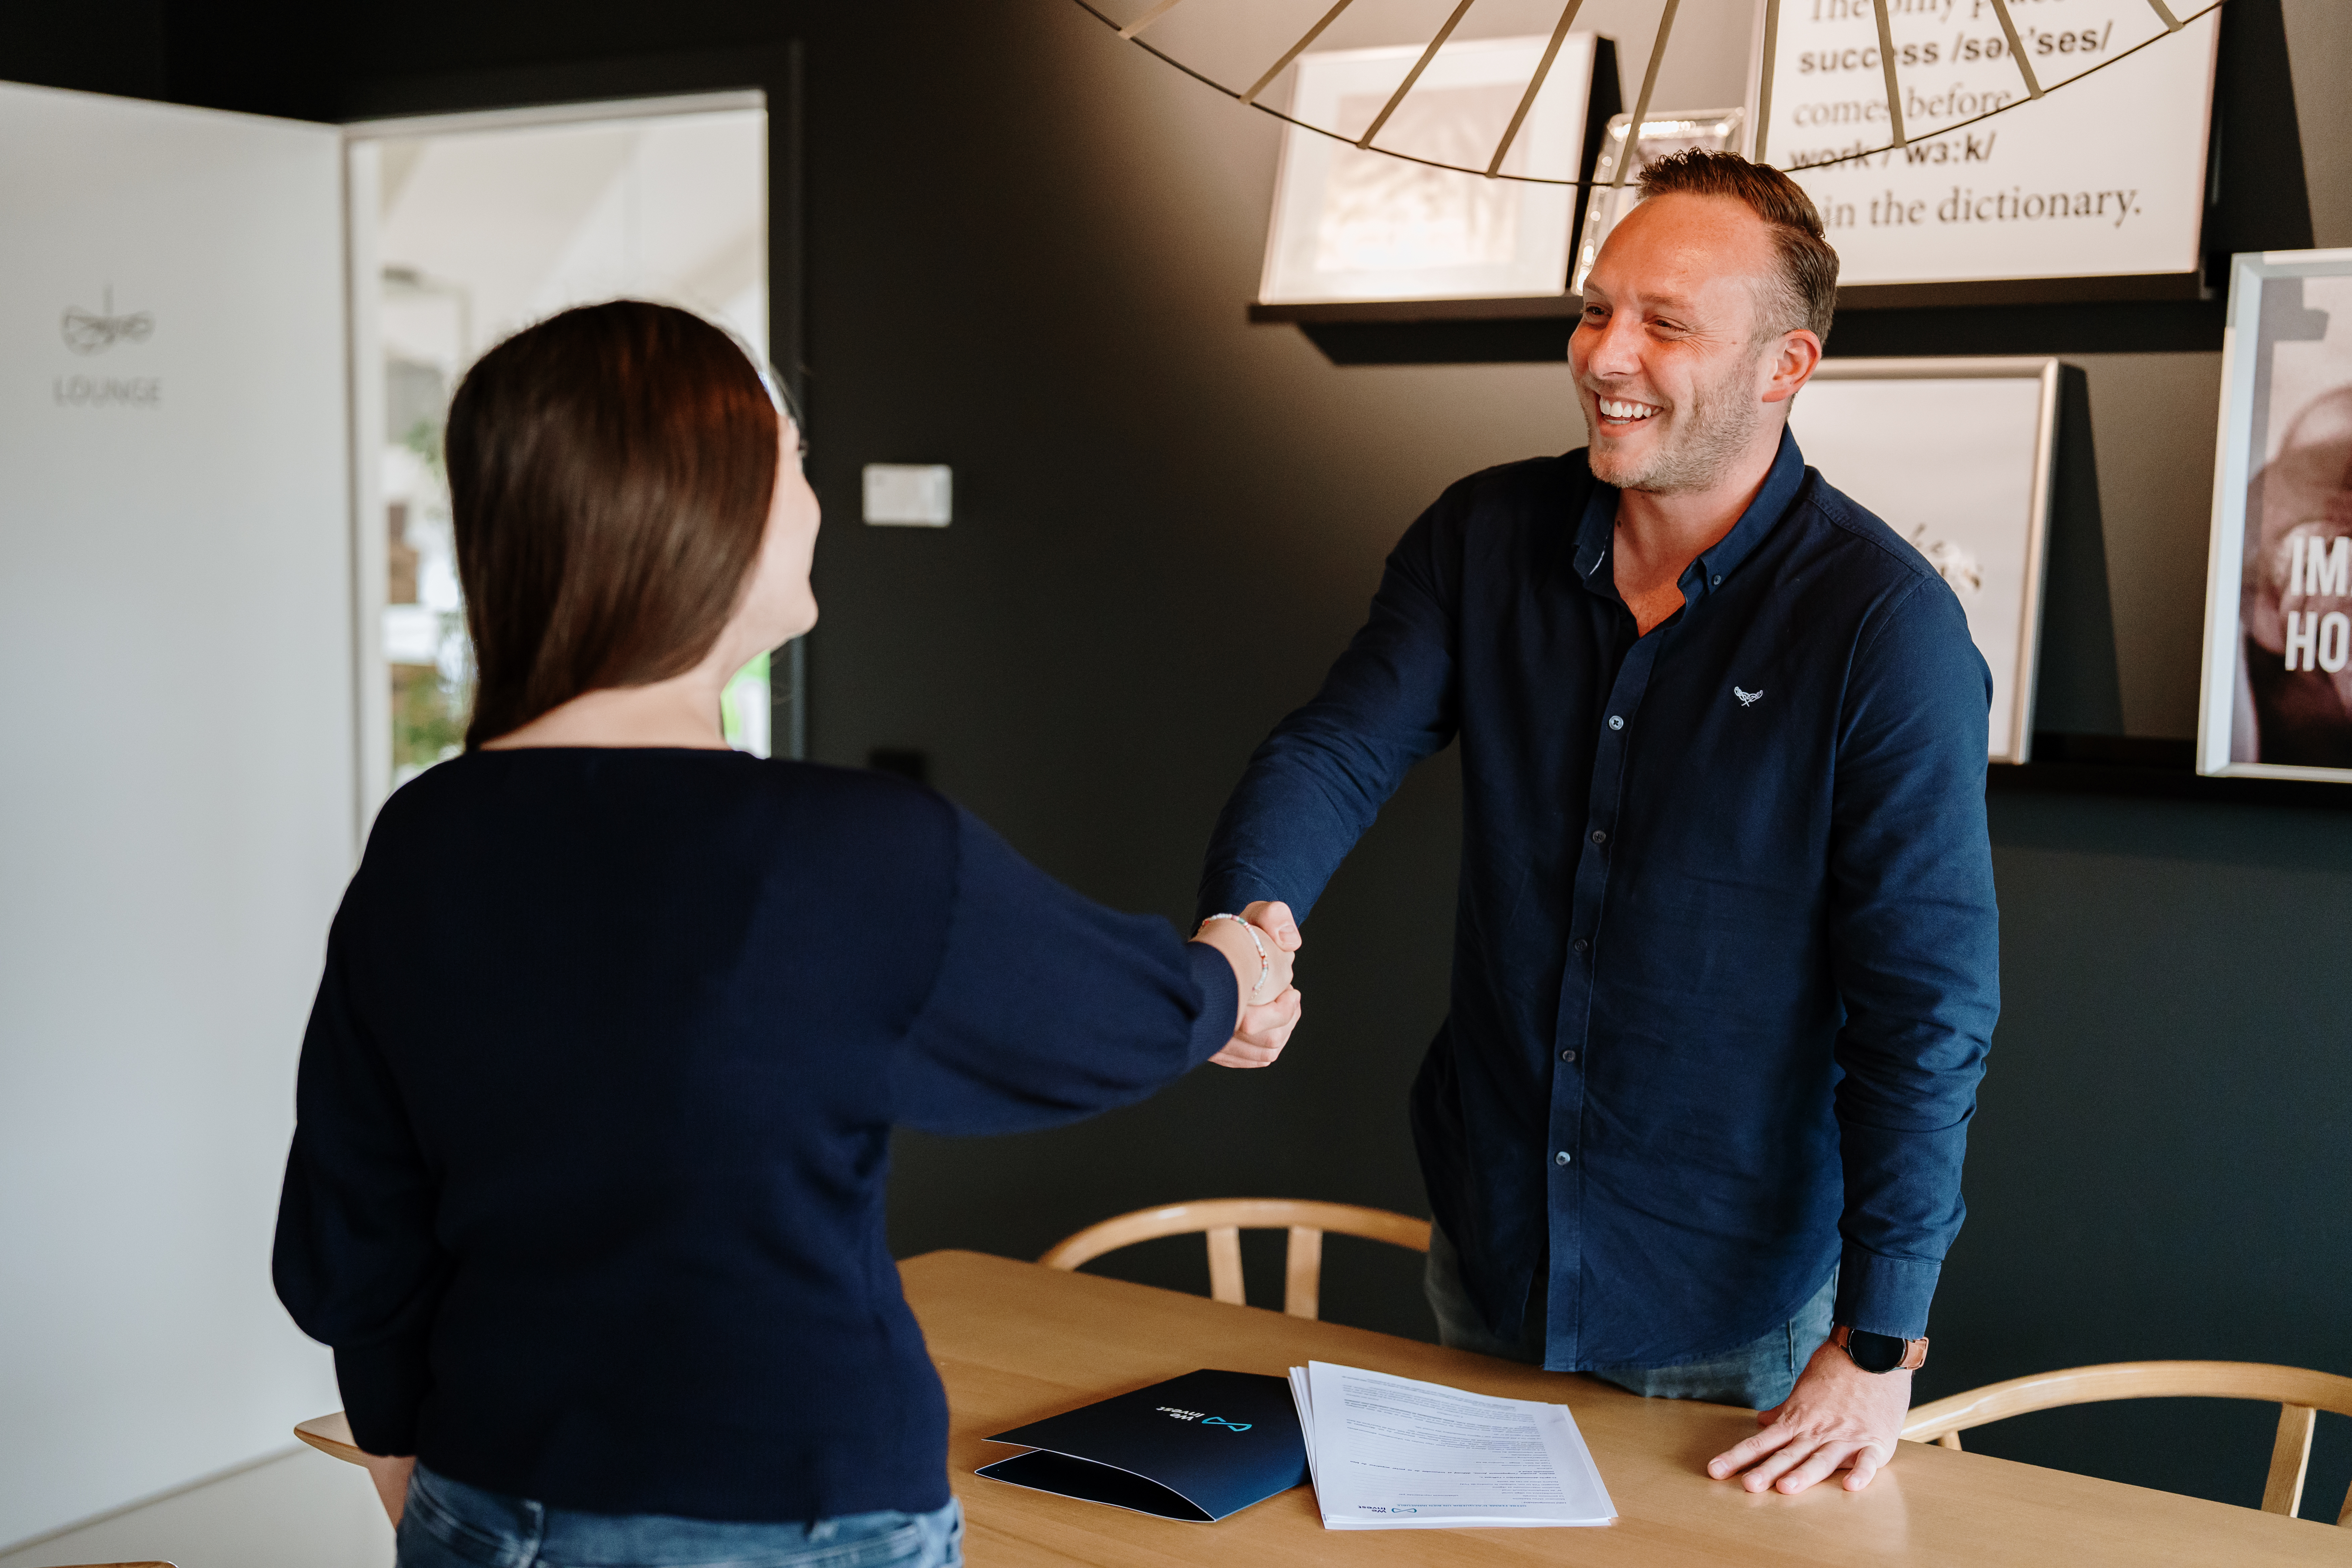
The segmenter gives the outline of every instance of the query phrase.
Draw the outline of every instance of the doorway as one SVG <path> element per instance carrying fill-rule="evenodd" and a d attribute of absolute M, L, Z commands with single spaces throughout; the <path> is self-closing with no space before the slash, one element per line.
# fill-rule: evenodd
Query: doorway
<path fill-rule="evenodd" d="M 473 675 L 440 454 L 449 396 L 475 358 L 514 331 L 571 306 L 626 296 L 677 305 L 720 323 L 764 358 L 770 328 L 766 100 L 757 90 L 359 123 L 346 127 L 351 247 L 361 760 L 363 818 L 398 785 L 462 750 Z M 761 655 L 730 681 L 723 701 L 727 737 L 736 748 L 764 756 L 772 749 L 771 657 Z"/>

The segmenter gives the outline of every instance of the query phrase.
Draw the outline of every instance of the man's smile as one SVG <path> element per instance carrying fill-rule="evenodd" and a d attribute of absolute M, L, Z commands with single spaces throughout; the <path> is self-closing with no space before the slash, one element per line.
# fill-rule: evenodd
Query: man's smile
<path fill-rule="evenodd" d="M 1599 410 L 1604 419 L 1613 423 L 1634 423 L 1647 419 L 1664 411 L 1658 406 L 1633 401 L 1597 395 L 1596 400 Z"/>

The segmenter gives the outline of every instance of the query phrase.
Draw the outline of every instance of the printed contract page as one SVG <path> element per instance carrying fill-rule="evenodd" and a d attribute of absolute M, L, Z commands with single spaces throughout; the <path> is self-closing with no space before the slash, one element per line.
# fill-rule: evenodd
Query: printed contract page
<path fill-rule="evenodd" d="M 1360 1369 L 1315 1363 L 1290 1371 L 1319 1509 L 1327 1529 L 1599 1525 L 1613 1520 L 1615 1510 L 1570 1412 L 1564 1405 L 1489 1396 Z"/>

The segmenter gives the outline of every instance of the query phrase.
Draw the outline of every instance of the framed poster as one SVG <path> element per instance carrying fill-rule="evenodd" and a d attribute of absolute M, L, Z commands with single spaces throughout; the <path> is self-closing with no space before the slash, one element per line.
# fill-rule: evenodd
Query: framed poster
<path fill-rule="evenodd" d="M 1760 155 L 1801 184 L 1821 208 L 1845 287 L 2060 278 L 2187 276 L 2199 270 L 2219 16 L 2210 5 L 2173 31 L 2148 0 L 2065 0 L 2060 5 L 1916 4 L 1887 7 L 1893 69 L 1881 56 L 1878 10 L 1856 0 L 1771 0 L 1771 58 L 1759 83 Z"/>
<path fill-rule="evenodd" d="M 2209 574 L 2198 754 L 2200 773 L 2352 782 L 2352 249 L 2241 254 L 2233 258 L 2223 357 L 2223 393 Z"/>
<path fill-rule="evenodd" d="M 1560 295 L 1566 291 L 1571 235 L 1580 195 L 1577 185 L 1528 184 L 1529 179 L 1577 182 L 1586 163 L 1597 58 L 1613 78 L 1614 52 L 1591 33 L 1570 32 L 1500 165 L 1517 179 L 1489 179 L 1461 169 L 1486 167 L 1507 131 L 1550 40 L 1545 36 L 1449 42 L 1381 123 L 1370 152 L 1296 123 L 1286 132 L 1260 289 L 1261 303 Z M 1297 59 L 1291 118 L 1357 138 L 1381 114 L 1424 53 L 1420 45 L 1308 53 Z M 1613 79 L 1603 112 L 1616 103 Z"/>
<path fill-rule="evenodd" d="M 2023 763 L 2030 755 L 2047 523 L 2055 452 L 2059 362 L 2044 358 L 1825 360 L 1796 400 L 1790 425 L 1807 461 L 1831 484 L 1878 515 L 1926 557 L 1956 592 L 1994 681 L 1987 742 L 1991 761 Z"/>
<path fill-rule="evenodd" d="M 1747 112 L 1742 108 L 1650 115 L 1645 120 L 1634 153 L 1636 162 L 1622 185 L 1612 184 L 1625 153 L 1632 115 L 1615 114 L 1609 119 L 1592 175 L 1593 184 L 1581 228 L 1570 291 L 1579 293 L 1606 237 L 1638 198 L 1637 176 L 1653 163 L 1673 153 L 1695 149 L 1712 151 L 1738 150 Z"/>

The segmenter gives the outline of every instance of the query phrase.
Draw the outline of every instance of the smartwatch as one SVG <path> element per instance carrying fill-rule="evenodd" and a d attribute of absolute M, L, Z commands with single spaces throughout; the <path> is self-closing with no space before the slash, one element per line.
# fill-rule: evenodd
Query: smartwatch
<path fill-rule="evenodd" d="M 1868 1373 L 1884 1373 L 1897 1370 L 1915 1370 L 1924 1365 L 1929 1341 L 1925 1337 L 1911 1340 L 1835 1325 L 1831 1331 L 1830 1342 L 1843 1351 L 1856 1366 Z"/>

